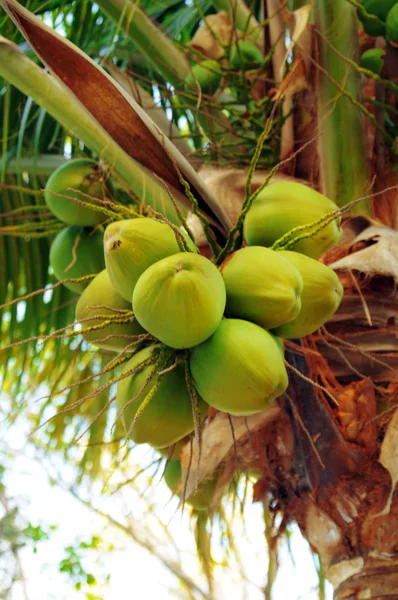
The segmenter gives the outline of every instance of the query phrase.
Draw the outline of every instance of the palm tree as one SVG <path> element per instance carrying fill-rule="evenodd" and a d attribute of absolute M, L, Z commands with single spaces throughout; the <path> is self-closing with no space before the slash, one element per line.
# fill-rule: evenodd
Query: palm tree
<path fill-rule="evenodd" d="M 51 385 L 51 397 L 35 417 L 37 425 L 56 395 L 65 392 L 54 423 L 47 431 L 60 447 L 72 414 L 79 416 L 75 439 L 87 430 L 91 442 L 80 467 L 94 476 L 100 475 L 100 455 L 110 417 L 109 394 L 115 363 L 107 353 L 82 352 L 80 336 L 66 327 L 74 320 L 75 295 L 55 281 L 48 264 L 50 243 L 63 224 L 47 212 L 42 193 L 49 175 L 70 156 L 89 156 L 103 161 L 111 172 L 119 207 L 104 205 L 106 217 L 129 216 L 138 206 L 148 214 L 160 214 L 173 225 L 188 222 L 204 255 L 225 254 L 242 245 L 242 222 L 256 195 L 273 178 L 292 178 L 308 183 L 338 203 L 345 222 L 342 242 L 322 258 L 336 270 L 344 287 L 344 299 L 336 315 L 316 333 L 284 344 L 289 373 L 289 389 L 270 409 L 247 418 L 214 411 L 201 432 L 201 447 L 187 443 L 181 454 L 186 493 L 219 469 L 218 493 L 240 472 L 257 471 L 254 499 L 265 504 L 272 532 L 277 514 L 283 518 L 273 544 L 291 521 L 296 521 L 322 563 L 323 572 L 334 588 L 335 599 L 392 598 L 398 594 L 398 556 L 395 521 L 398 505 L 393 491 L 398 477 L 396 463 L 397 416 L 395 412 L 397 350 L 395 326 L 397 266 L 397 45 L 364 32 L 358 17 L 383 27 L 382 19 L 354 0 L 268 0 L 246 3 L 242 0 L 145 1 L 122 0 L 29 2 L 29 11 L 13 0 L 0 0 L 8 15 L 1 20 L 2 134 L 0 241 L 0 306 L 4 347 L 0 355 L 6 384 L 16 399 L 34 385 Z M 385 49 L 383 64 L 378 73 L 359 65 L 359 53 L 374 47 Z M 252 57 L 240 55 L 238 40 L 250 43 Z M 271 560 L 266 595 L 270 597 L 274 566 Z M 204 81 L 194 67 L 208 60 Z M 113 430 L 113 441 L 122 437 L 120 424 Z M 76 386 L 77 364 L 82 377 Z M 99 386 L 93 375 L 102 373 Z"/>

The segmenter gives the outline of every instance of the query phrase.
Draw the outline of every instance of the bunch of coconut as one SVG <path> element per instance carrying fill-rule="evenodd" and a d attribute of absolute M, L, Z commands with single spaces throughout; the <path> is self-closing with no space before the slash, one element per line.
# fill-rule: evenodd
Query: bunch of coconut
<path fill-rule="evenodd" d="M 218 265 L 200 253 L 186 231 L 155 219 L 139 215 L 135 218 L 113 222 L 103 231 L 105 216 L 95 205 L 95 200 L 110 197 L 110 188 L 97 164 L 85 158 L 66 162 L 50 177 L 45 194 L 46 205 L 66 226 L 56 237 L 50 250 L 50 263 L 57 278 L 80 296 L 76 306 L 76 317 L 85 340 L 101 349 L 120 353 L 125 359 L 117 387 L 117 403 L 127 436 L 138 444 L 146 443 L 169 457 L 164 478 L 172 491 L 181 496 L 182 488 L 179 452 L 192 432 L 199 429 L 210 407 L 230 414 L 247 416 L 262 411 L 283 394 L 289 384 L 284 357 L 283 338 L 300 338 L 317 330 L 338 308 L 343 290 L 334 272 L 317 259 L 340 239 L 339 217 L 328 221 L 327 216 L 338 209 L 333 202 L 305 185 L 284 181 L 267 186 L 256 198 L 244 221 L 244 243 L 242 248 L 231 253 Z M 188 501 L 197 509 L 209 503 L 215 488 L 215 480 L 200 487 Z"/>
<path fill-rule="evenodd" d="M 85 289 L 77 305 L 76 316 L 82 325 L 83 338 L 97 346 L 133 355 L 124 365 L 117 387 L 117 403 L 127 436 L 137 444 L 146 443 L 169 456 L 170 488 L 181 495 L 179 451 L 189 435 L 202 424 L 210 407 L 230 414 L 247 416 L 262 411 L 283 394 L 289 383 L 284 357 L 283 338 L 295 339 L 311 334 L 326 322 L 338 308 L 342 295 L 342 287 L 334 271 L 317 259 L 337 242 L 341 235 L 337 205 L 305 185 L 283 181 L 266 187 L 256 198 L 244 221 L 244 247 L 233 252 L 219 265 L 199 253 L 188 233 L 166 223 L 144 216 L 109 224 L 104 235 L 105 268 Z M 282 238 L 286 240 L 287 250 L 275 243 Z M 336 210 L 335 218 L 327 218 Z"/>

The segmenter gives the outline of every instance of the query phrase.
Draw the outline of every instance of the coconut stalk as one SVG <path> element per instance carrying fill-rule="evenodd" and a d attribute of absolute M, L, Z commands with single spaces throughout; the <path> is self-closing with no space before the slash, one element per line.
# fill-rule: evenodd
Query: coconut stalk
<path fill-rule="evenodd" d="M 364 195 L 369 186 L 369 178 L 366 149 L 364 116 L 356 105 L 361 99 L 361 85 L 360 74 L 344 60 L 344 56 L 358 63 L 359 58 L 356 14 L 353 6 L 345 0 L 312 0 L 312 5 L 318 49 L 318 130 L 319 135 L 318 148 L 320 163 L 322 192 L 341 206 Z M 356 210 L 361 212 L 369 210 L 367 203 L 363 202 L 357 206 Z"/>
<path fill-rule="evenodd" d="M 285 26 L 283 13 L 280 9 L 280 4 L 279 0 L 266 0 L 267 12 L 269 20 L 269 34 L 271 46 L 275 49 L 272 58 L 273 74 L 273 78 L 275 82 L 275 87 L 279 88 L 283 80 L 286 62 Z M 284 116 L 290 115 L 286 120 L 282 128 L 281 135 L 280 160 L 285 160 L 293 151 L 294 140 L 293 131 L 293 115 L 290 113 L 293 106 L 293 100 L 291 94 L 285 94 L 282 105 L 282 112 Z"/>
<path fill-rule="evenodd" d="M 169 82 L 178 87 L 190 71 L 189 63 L 184 55 L 171 41 L 164 33 L 146 14 L 139 6 L 139 3 L 129 0 L 99 0 L 98 4 L 107 16 L 116 23 L 137 46 L 159 73 Z"/>
<path fill-rule="evenodd" d="M 187 94 L 183 91 L 185 80 L 191 71 L 191 66 L 185 55 L 179 50 L 165 34 L 133 0 L 100 0 L 98 4 L 108 17 L 112 19 L 138 47 L 153 67 L 159 73 L 178 90 L 182 103 L 188 105 L 194 112 L 198 108 L 196 94 Z M 201 109 L 204 113 L 201 125 L 208 138 L 216 144 L 222 143 L 237 146 L 239 138 L 230 131 L 229 121 L 222 111 L 215 106 L 210 106 L 202 100 Z"/>
<path fill-rule="evenodd" d="M 9 175 L 17 175 L 24 172 L 38 176 L 49 176 L 58 168 L 68 160 L 63 155 L 41 154 L 34 157 L 27 157 L 13 158 L 6 162 L 5 167 L 5 173 Z M 2 170 L 4 161 L 0 160 L 0 173 Z"/>

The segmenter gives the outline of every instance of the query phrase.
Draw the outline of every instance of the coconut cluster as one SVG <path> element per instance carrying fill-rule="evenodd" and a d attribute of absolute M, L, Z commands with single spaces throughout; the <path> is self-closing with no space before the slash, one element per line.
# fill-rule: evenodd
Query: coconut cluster
<path fill-rule="evenodd" d="M 103 251 L 103 229 L 101 225 L 107 216 L 98 210 L 99 203 L 95 200 L 108 200 L 111 194 L 110 183 L 98 163 L 86 158 L 69 160 L 53 172 L 47 182 L 44 197 L 47 206 L 51 213 L 67 226 L 58 233 L 51 246 L 49 261 L 55 276 L 58 280 L 63 281 L 65 286 L 73 292 L 81 294 L 87 286 L 90 281 L 74 282 L 65 280 L 82 278 L 102 271 L 105 267 Z"/>
<path fill-rule="evenodd" d="M 284 359 L 283 338 L 295 339 L 311 334 L 330 318 L 340 305 L 343 289 L 334 271 L 317 260 L 321 254 L 333 246 L 341 236 L 337 206 L 326 197 L 299 183 L 280 182 L 266 187 L 255 200 L 245 219 L 243 247 L 229 254 L 220 266 L 201 255 L 186 231 L 145 216 L 114 222 L 108 225 L 104 234 L 97 228 L 95 232 L 73 225 L 61 232 L 54 242 L 51 252 L 60 276 L 65 273 L 71 247 L 75 248 L 76 259 L 71 271 L 83 263 L 96 277 L 82 288 L 74 289 L 81 294 L 76 306 L 76 319 L 81 325 L 81 334 L 86 341 L 108 351 L 118 352 L 126 358 L 118 379 L 116 400 L 127 436 L 137 444 L 146 443 L 170 456 L 170 487 L 178 489 L 176 476 L 181 470 L 177 453 L 167 450 L 174 445 L 177 449 L 204 419 L 209 407 L 235 415 L 252 415 L 265 409 L 286 390 L 289 382 Z M 80 241 L 77 247 L 74 240 L 75 230 L 79 230 Z M 102 262 L 95 263 L 100 253 Z M 88 246 L 96 243 L 95 251 Z"/>
<path fill-rule="evenodd" d="M 379 46 L 368 48 L 363 52 L 360 58 L 360 67 L 369 71 L 377 75 L 382 75 L 386 53 L 386 48 L 390 45 L 394 47 L 398 47 L 398 0 L 362 0 L 357 9 L 357 13 L 363 27 L 365 33 L 374 38 L 385 37 L 385 44 Z M 368 46 L 368 42 L 364 45 Z"/>

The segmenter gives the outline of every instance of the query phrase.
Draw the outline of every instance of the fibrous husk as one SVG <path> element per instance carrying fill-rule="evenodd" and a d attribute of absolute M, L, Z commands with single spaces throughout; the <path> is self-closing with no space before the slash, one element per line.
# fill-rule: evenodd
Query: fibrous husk
<path fill-rule="evenodd" d="M 187 496 L 195 490 L 196 481 L 208 480 L 230 453 L 234 453 L 234 443 L 237 447 L 245 440 L 257 431 L 280 416 L 281 410 L 279 406 L 274 405 L 259 413 L 246 417 L 229 416 L 225 413 L 217 412 L 213 419 L 207 424 L 202 441 L 201 458 L 199 462 L 198 448 L 196 444 L 186 444 L 181 453 L 182 473 L 183 481 L 187 478 L 186 491 Z"/>
<path fill-rule="evenodd" d="M 396 282 L 398 282 L 398 232 L 382 225 L 372 224 L 360 232 L 355 238 L 349 249 L 349 254 L 329 265 L 337 271 L 342 270 L 354 270 L 370 276 L 377 275 L 381 275 L 393 277 Z"/>
<path fill-rule="evenodd" d="M 336 249 L 338 259 L 333 261 L 335 251 L 331 251 L 328 262 L 336 271 L 344 287 L 344 295 L 339 309 L 327 324 L 327 333 L 315 338 L 319 350 L 326 359 L 336 376 L 352 379 L 358 376 L 358 372 L 372 378 L 374 382 L 396 381 L 398 377 L 398 343 L 395 325 L 398 318 L 398 305 L 396 293 L 398 270 L 398 257 L 396 248 L 397 232 L 365 217 L 355 216 L 345 222 L 342 246 Z M 355 321 L 355 327 L 350 326 Z"/>
<path fill-rule="evenodd" d="M 191 47 L 198 50 L 203 54 L 213 59 L 218 59 L 225 55 L 225 51 L 220 44 L 219 39 L 226 47 L 234 35 L 241 36 L 237 30 L 233 32 L 232 25 L 226 11 L 221 11 L 216 14 L 207 16 L 205 21 L 202 23 L 190 42 Z M 212 30 L 217 33 L 217 38 L 213 35 Z"/>

